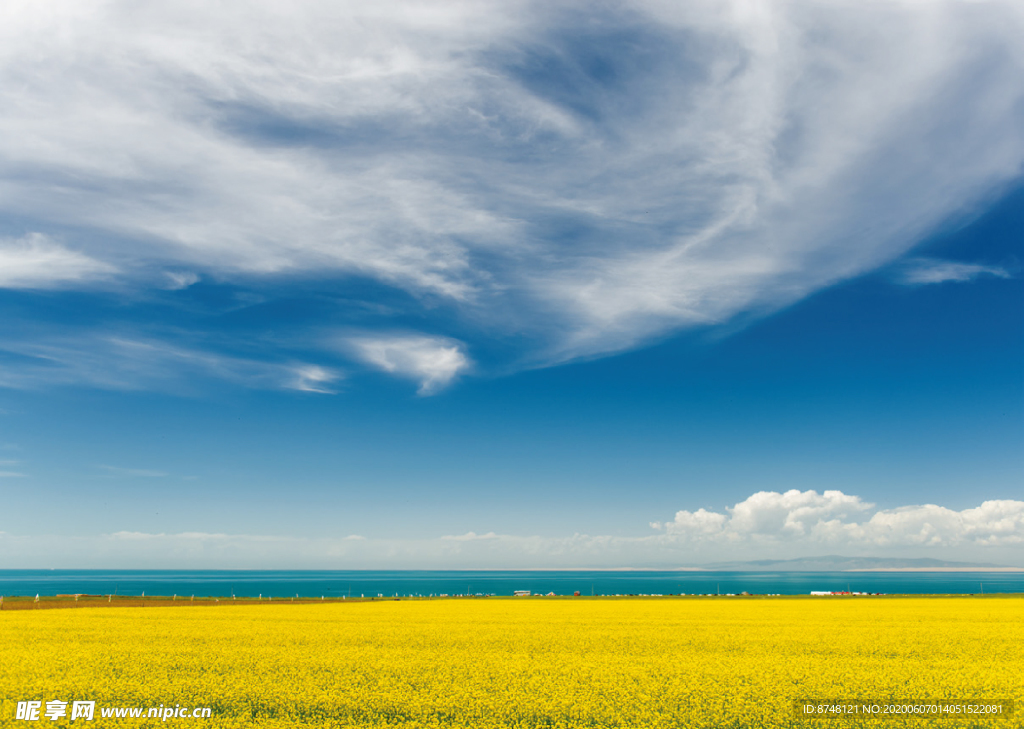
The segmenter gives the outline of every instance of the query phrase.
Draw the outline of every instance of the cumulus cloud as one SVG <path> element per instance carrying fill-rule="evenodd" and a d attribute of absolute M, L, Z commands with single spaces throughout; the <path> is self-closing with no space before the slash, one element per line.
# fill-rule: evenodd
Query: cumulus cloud
<path fill-rule="evenodd" d="M 879 547 L 909 546 L 946 547 L 968 544 L 983 546 L 1010 546 L 1024 543 L 1024 501 L 1006 500 L 985 501 L 978 507 L 957 511 L 931 504 L 906 506 L 891 509 L 875 510 L 874 505 L 840 491 L 807 491 L 791 490 L 784 493 L 761 491 L 727 509 L 725 514 L 700 510 L 693 512 L 681 510 L 670 523 L 653 522 L 651 526 L 673 537 L 698 542 L 766 544 L 798 541 L 808 545 L 835 545 Z"/>
<path fill-rule="evenodd" d="M 493 540 L 502 538 L 494 532 L 489 532 L 481 535 L 471 531 L 461 535 L 446 535 L 439 538 L 446 541 L 459 541 L 468 542 L 484 540 Z"/>
<path fill-rule="evenodd" d="M 856 496 L 849 496 L 839 491 L 825 491 L 820 495 L 812 490 L 804 492 L 791 490 L 784 493 L 770 492 L 758 492 L 730 509 L 729 528 L 741 533 L 801 536 L 806 534 L 817 524 L 830 518 L 842 517 L 868 509 L 873 505 L 864 503 Z"/>
<path fill-rule="evenodd" d="M 691 568 L 728 559 L 817 558 L 831 554 L 993 561 L 1024 567 L 1024 501 L 990 499 L 979 506 L 958 511 L 935 505 L 918 505 L 879 510 L 859 498 L 836 491 L 794 491 L 757 493 L 721 513 L 702 509 L 678 512 L 672 522 L 652 524 L 658 531 L 634 536 L 577 533 L 559 536 L 522 535 L 480 530 L 434 537 L 380 536 L 290 536 L 201 531 L 151 532 L 127 529 L 108 534 L 78 537 L 59 535 L 18 536 L 0 533 L 0 566 L 48 565 L 121 567 L 148 566 L 231 568 L 282 567 L 336 568 L 338 564 L 370 568 L 465 568 L 624 567 Z"/>
<path fill-rule="evenodd" d="M 31 233 L 20 238 L 0 238 L 0 288 L 24 289 L 47 288 L 90 281 L 115 272 L 114 267 L 80 252 L 68 249 L 41 233 Z"/>
<path fill-rule="evenodd" d="M 639 0 L 612 4 L 556 5 L 532 2 L 245 2 L 146 4 L 58 1 L 6 4 L 0 31 L 0 214 L 43 234 L 65 229 L 67 248 L 32 237 L 0 248 L 0 285 L 20 287 L 91 282 L 117 267 L 123 277 L 166 267 L 168 286 L 187 286 L 198 269 L 219 280 L 257 281 L 292 274 L 371 278 L 430 304 L 443 301 L 486 337 L 514 330 L 524 337 L 518 360 L 539 365 L 621 350 L 684 327 L 712 325 L 786 305 L 822 287 L 893 261 L 950 216 L 963 214 L 1021 173 L 1024 156 L 1024 10 L 1018 1 L 850 3 Z M 452 362 L 418 378 L 425 394 L 444 385 L 463 365 Z M 407 377 L 420 370 L 377 351 L 374 365 Z"/>
<path fill-rule="evenodd" d="M 1009 278 L 1010 274 L 1005 268 L 999 267 L 922 258 L 918 258 L 910 261 L 903 273 L 903 281 L 910 285 L 933 284 L 947 282 L 968 282 L 980 276 L 994 276 L 1000 278 Z"/>
<path fill-rule="evenodd" d="M 652 527 L 660 529 L 664 527 L 669 533 L 674 533 L 716 535 L 721 533 L 728 519 L 726 515 L 708 511 L 702 508 L 695 512 L 683 511 L 677 512 L 675 520 L 664 525 L 658 522 L 652 522 Z"/>
<path fill-rule="evenodd" d="M 417 380 L 420 384 L 418 391 L 420 395 L 431 395 L 448 385 L 456 377 L 470 368 L 470 361 L 465 354 L 461 343 L 446 338 L 415 335 L 401 335 L 385 337 L 354 337 L 347 340 L 357 357 L 374 367 L 389 373 Z"/>

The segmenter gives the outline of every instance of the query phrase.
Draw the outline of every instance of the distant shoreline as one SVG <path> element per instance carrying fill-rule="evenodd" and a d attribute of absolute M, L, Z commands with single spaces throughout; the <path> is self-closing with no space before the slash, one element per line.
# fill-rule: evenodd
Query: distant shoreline
<path fill-rule="evenodd" d="M 938 572 L 981 573 L 1001 572 L 1010 573 L 1020 573 L 1024 572 L 1024 568 L 1016 567 L 877 567 L 873 568 L 854 568 L 842 570 L 844 572 Z"/>

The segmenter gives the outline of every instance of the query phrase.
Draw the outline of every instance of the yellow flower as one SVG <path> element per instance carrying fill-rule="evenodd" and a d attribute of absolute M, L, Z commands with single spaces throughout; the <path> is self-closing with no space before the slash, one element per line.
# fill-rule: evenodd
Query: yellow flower
<path fill-rule="evenodd" d="M 800 716 L 793 701 L 871 700 L 895 704 L 953 699 L 1021 699 L 1024 670 L 1024 599 L 955 597 L 832 599 L 771 598 L 545 599 L 428 600 L 244 605 L 224 601 L 215 607 L 105 608 L 0 611 L 0 726 L 14 725 L 18 701 L 96 701 L 95 727 L 183 726 L 228 727 L 467 727 L 570 728 L 741 727 L 1022 726 L 1022 716 L 945 714 L 921 716 L 869 714 Z M 102 717 L 103 707 L 210 707 L 212 718 L 155 720 Z M 72 724 L 68 716 L 55 722 L 43 718 L 47 725 Z"/>

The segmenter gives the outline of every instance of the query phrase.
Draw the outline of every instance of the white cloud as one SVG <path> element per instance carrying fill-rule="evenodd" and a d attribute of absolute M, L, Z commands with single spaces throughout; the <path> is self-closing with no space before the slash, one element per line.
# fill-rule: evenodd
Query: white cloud
<path fill-rule="evenodd" d="M 664 528 L 670 533 L 680 532 L 686 534 L 700 534 L 715 535 L 720 533 L 728 519 L 726 515 L 708 511 L 700 507 L 696 512 L 682 511 L 677 512 L 675 520 L 668 523 L 652 522 L 651 527 L 658 529 Z"/>
<path fill-rule="evenodd" d="M 156 478 L 166 477 L 168 474 L 164 472 L 150 469 L 126 468 L 107 465 L 101 465 L 97 467 L 113 475 L 131 477 Z"/>
<path fill-rule="evenodd" d="M 1024 7 L 1017 0 L 855 3 L 636 0 L 624 4 L 564 6 L 529 2 L 252 2 L 149 4 L 54 2 L 5 4 L 0 42 L 0 215 L 27 222 L 30 230 L 68 229 L 67 249 L 31 236 L 1 249 L 0 285 L 37 286 L 91 281 L 104 274 L 167 267 L 172 286 L 187 286 L 196 268 L 220 280 L 300 273 L 365 276 L 454 307 L 485 336 L 514 330 L 531 343 L 523 359 L 542 364 L 630 348 L 682 327 L 722 323 L 739 314 L 777 309 L 827 285 L 896 260 L 945 219 L 965 213 L 1021 173 L 1024 160 Z M 423 377 L 427 392 L 444 383 Z"/>
<path fill-rule="evenodd" d="M 396 534 L 390 537 L 269 535 L 190 531 L 156 533 L 134 530 L 79 537 L 51 535 L 18 536 L 0 533 L 0 566 L 134 567 L 283 568 L 334 568 L 340 563 L 361 568 L 492 568 L 651 567 L 670 569 L 735 559 L 819 557 L 826 554 L 853 554 L 865 556 L 994 561 L 1024 568 L 1024 501 L 991 500 L 959 512 L 932 504 L 877 510 L 857 497 L 838 492 L 791 491 L 786 493 L 760 492 L 721 513 L 706 510 L 680 511 L 672 522 L 652 525 L 660 531 L 638 536 L 574 534 L 563 536 L 516 535 L 485 531 L 417 538 Z"/>
<path fill-rule="evenodd" d="M 52 337 L 35 341 L 6 341 L 0 349 L 19 354 L 23 361 L 17 366 L 0 367 L 0 386 L 21 389 L 55 385 L 86 384 L 95 387 L 114 390 L 160 389 L 175 391 L 191 391 L 203 379 L 233 383 L 245 387 L 264 389 L 290 389 L 322 393 L 332 392 L 326 385 L 342 377 L 335 370 L 311 364 L 277 363 L 221 354 L 153 339 L 98 332 L 70 337 Z"/>
<path fill-rule="evenodd" d="M 901 545 L 947 546 L 967 542 L 995 546 L 1024 544 L 1024 502 L 1011 500 L 984 501 L 979 507 L 958 511 L 931 504 L 905 507 L 875 513 L 868 522 L 860 524 L 824 523 L 820 525 L 821 538 L 828 539 L 859 541 L 880 546 Z"/>
<path fill-rule="evenodd" d="M 758 492 L 730 509 L 729 527 L 741 533 L 801 536 L 806 534 L 816 524 L 830 517 L 840 517 L 870 509 L 872 505 L 864 503 L 856 496 L 849 496 L 839 491 L 825 491 L 820 495 L 812 490 L 801 492 L 794 489 L 781 494 L 776 492 Z"/>
<path fill-rule="evenodd" d="M 485 567 L 546 566 L 557 560 L 567 564 L 591 563 L 595 560 L 622 559 L 622 550 L 653 543 L 658 538 L 595 537 L 577 534 L 569 537 L 514 536 L 497 534 L 416 539 L 406 538 L 367 538 L 356 535 L 341 537 L 275 536 L 243 534 L 192 532 L 150 532 L 124 530 L 109 534 L 81 537 L 53 535 L 27 537 L 0 533 L 0 564 L 101 565 L 106 568 L 202 566 L 228 568 L 294 568 L 299 565 L 335 568 L 339 562 L 363 567 L 436 568 L 442 564 Z"/>
<path fill-rule="evenodd" d="M 336 371 L 316 365 L 302 365 L 294 368 L 295 379 L 291 385 L 291 389 L 324 394 L 333 394 L 333 390 L 328 387 L 331 383 L 340 379 L 341 375 Z"/>
<path fill-rule="evenodd" d="M 120 531 L 109 535 L 107 538 L 119 540 L 143 540 L 161 538 L 168 536 L 164 534 L 153 534 L 134 531 Z"/>
<path fill-rule="evenodd" d="M 988 500 L 978 507 L 958 511 L 930 504 L 909 506 L 874 511 L 874 505 L 838 491 L 823 492 L 790 490 L 784 493 L 759 492 L 725 510 L 729 513 L 679 511 L 672 522 L 651 524 L 670 536 L 697 542 L 764 544 L 799 541 L 806 546 L 841 545 L 857 547 L 883 547 L 906 546 L 947 547 L 968 544 L 983 546 L 1006 546 L 1024 544 L 1024 501 L 1006 500 Z"/>
<path fill-rule="evenodd" d="M 447 338 L 417 335 L 399 335 L 382 337 L 352 337 L 346 341 L 359 359 L 383 371 L 417 380 L 420 384 L 418 391 L 420 395 L 431 395 L 448 385 L 456 377 L 469 369 L 471 362 L 465 354 L 461 343 Z"/>
<path fill-rule="evenodd" d="M 169 290 L 180 290 L 188 288 L 198 282 L 200 278 L 197 273 L 185 271 L 168 271 L 163 273 L 166 281 L 165 288 Z"/>
<path fill-rule="evenodd" d="M 26 477 L 26 474 L 20 472 L 8 471 L 0 471 L 0 478 L 21 478 Z"/>
<path fill-rule="evenodd" d="M 1010 274 L 1005 268 L 994 266 L 989 266 L 931 259 L 919 258 L 910 261 L 903 273 L 903 281 L 908 284 L 914 285 L 950 282 L 967 282 L 984 275 L 994 276 L 1000 278 L 1009 278 Z"/>
<path fill-rule="evenodd" d="M 20 238 L 0 238 L 0 288 L 26 289 L 37 288 L 48 288 L 93 280 L 114 273 L 114 267 L 81 253 L 62 246 L 41 233 L 32 233 Z"/>

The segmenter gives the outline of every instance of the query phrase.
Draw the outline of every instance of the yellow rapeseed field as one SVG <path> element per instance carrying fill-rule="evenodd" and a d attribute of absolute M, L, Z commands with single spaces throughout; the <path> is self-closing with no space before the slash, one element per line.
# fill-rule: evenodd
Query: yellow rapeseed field
<path fill-rule="evenodd" d="M 291 605 L 0 611 L 0 726 L 38 726 L 369 727 L 695 727 L 1024 726 L 1022 705 L 1010 716 L 942 715 L 925 718 L 858 715 L 797 718 L 793 708 L 794 698 L 883 700 L 1024 699 L 1024 598 L 963 598 L 681 599 L 480 599 Z M 19 721 L 15 717 L 17 701 L 96 701 L 95 720 Z M 100 707 L 162 706 L 211 707 L 210 719 L 101 718 Z"/>

